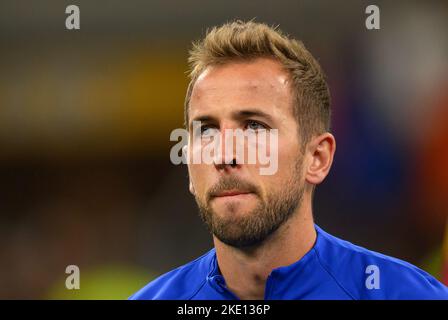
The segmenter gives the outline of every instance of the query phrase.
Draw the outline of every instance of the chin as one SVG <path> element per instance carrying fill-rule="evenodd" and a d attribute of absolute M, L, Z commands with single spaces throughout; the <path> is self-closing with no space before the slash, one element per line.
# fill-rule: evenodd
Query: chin
<path fill-rule="evenodd" d="M 238 203 L 231 201 L 233 202 L 228 202 L 216 204 L 213 205 L 214 212 L 220 217 L 223 218 L 228 218 L 232 217 L 233 218 L 245 216 L 251 213 L 255 208 L 255 204 L 243 203 L 238 202 Z"/>

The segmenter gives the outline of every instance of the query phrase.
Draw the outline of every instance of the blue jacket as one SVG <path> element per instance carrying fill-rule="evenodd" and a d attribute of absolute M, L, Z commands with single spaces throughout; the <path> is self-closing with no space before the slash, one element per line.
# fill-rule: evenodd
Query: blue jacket
<path fill-rule="evenodd" d="M 439 282 L 426 272 L 404 261 L 371 251 L 335 237 L 325 232 L 316 225 L 317 237 L 314 247 L 298 261 L 288 266 L 273 269 L 266 282 L 265 299 L 339 299 L 448 299 L 448 287 Z M 204 300 L 239 299 L 233 293 L 226 288 L 225 281 L 218 268 L 215 249 L 213 249 L 202 256 L 191 262 L 162 275 L 148 284 L 128 299 L 139 299 Z"/>

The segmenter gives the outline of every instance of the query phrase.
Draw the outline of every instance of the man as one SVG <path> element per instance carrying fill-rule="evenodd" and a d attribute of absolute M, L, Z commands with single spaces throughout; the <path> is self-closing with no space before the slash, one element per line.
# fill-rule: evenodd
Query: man
<path fill-rule="evenodd" d="M 425 272 L 406 262 L 364 249 L 329 235 L 313 223 L 312 196 L 315 186 L 323 181 L 330 171 L 336 146 L 334 136 L 329 133 L 330 121 L 330 95 L 323 73 L 318 63 L 301 43 L 264 24 L 236 21 L 211 30 L 201 42 L 194 44 L 189 60 L 191 64 L 191 80 L 185 102 L 186 125 L 189 130 L 188 157 L 197 152 L 194 142 L 211 135 L 222 136 L 225 130 L 239 130 L 256 133 L 277 130 L 277 146 L 269 146 L 277 151 L 278 167 L 273 175 L 260 175 L 260 163 L 250 164 L 238 162 L 235 154 L 221 148 L 216 159 L 227 159 L 210 164 L 189 162 L 190 190 L 197 202 L 201 217 L 213 235 L 214 248 L 199 258 L 161 276 L 133 295 L 129 299 L 448 299 L 448 288 Z M 200 130 L 193 132 L 193 121 L 201 121 Z"/>

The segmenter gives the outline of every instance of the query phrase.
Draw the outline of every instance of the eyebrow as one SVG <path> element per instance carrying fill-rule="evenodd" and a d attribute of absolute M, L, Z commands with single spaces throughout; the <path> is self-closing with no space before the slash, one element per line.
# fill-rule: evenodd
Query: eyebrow
<path fill-rule="evenodd" d="M 273 121 L 273 120 L 272 116 L 260 110 L 256 109 L 245 109 L 243 110 L 239 110 L 231 113 L 232 120 L 233 119 L 235 119 L 240 120 L 248 117 L 252 117 L 255 116 L 263 118 L 269 121 Z M 198 116 L 193 118 L 190 122 L 189 127 L 191 127 L 193 121 L 208 122 L 217 121 L 215 120 L 217 119 L 212 116 L 206 115 L 201 115 L 203 116 Z"/>
<path fill-rule="evenodd" d="M 270 121 L 273 121 L 273 119 L 271 115 L 262 111 L 258 109 L 246 109 L 244 110 L 240 110 L 233 113 L 232 114 L 232 118 L 238 119 L 256 116 L 259 117 L 264 118 Z"/>

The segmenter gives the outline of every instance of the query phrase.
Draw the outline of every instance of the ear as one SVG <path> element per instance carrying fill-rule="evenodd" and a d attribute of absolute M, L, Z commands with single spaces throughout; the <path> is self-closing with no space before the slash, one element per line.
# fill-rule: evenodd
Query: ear
<path fill-rule="evenodd" d="M 189 190 L 191 194 L 195 195 L 195 191 L 190 176 L 191 178 L 189 167 L 189 162 L 188 149 L 188 145 L 186 145 L 182 147 L 182 151 L 183 155 L 187 161 L 188 172 L 189 180 Z"/>
<path fill-rule="evenodd" d="M 190 178 L 189 186 L 189 190 L 192 195 L 195 195 L 195 191 L 193 185 L 191 181 L 191 180 Z"/>
<path fill-rule="evenodd" d="M 307 145 L 307 149 L 306 153 L 308 161 L 308 163 L 305 174 L 305 178 L 308 183 L 315 185 L 320 184 L 325 178 L 328 174 L 332 165 L 335 152 L 336 148 L 336 143 L 335 139 L 333 135 L 328 132 L 313 138 Z"/>
<path fill-rule="evenodd" d="M 187 144 L 183 146 L 182 149 L 182 156 L 185 160 L 185 164 L 186 162 L 188 165 L 189 161 L 188 148 L 188 144 Z"/>

